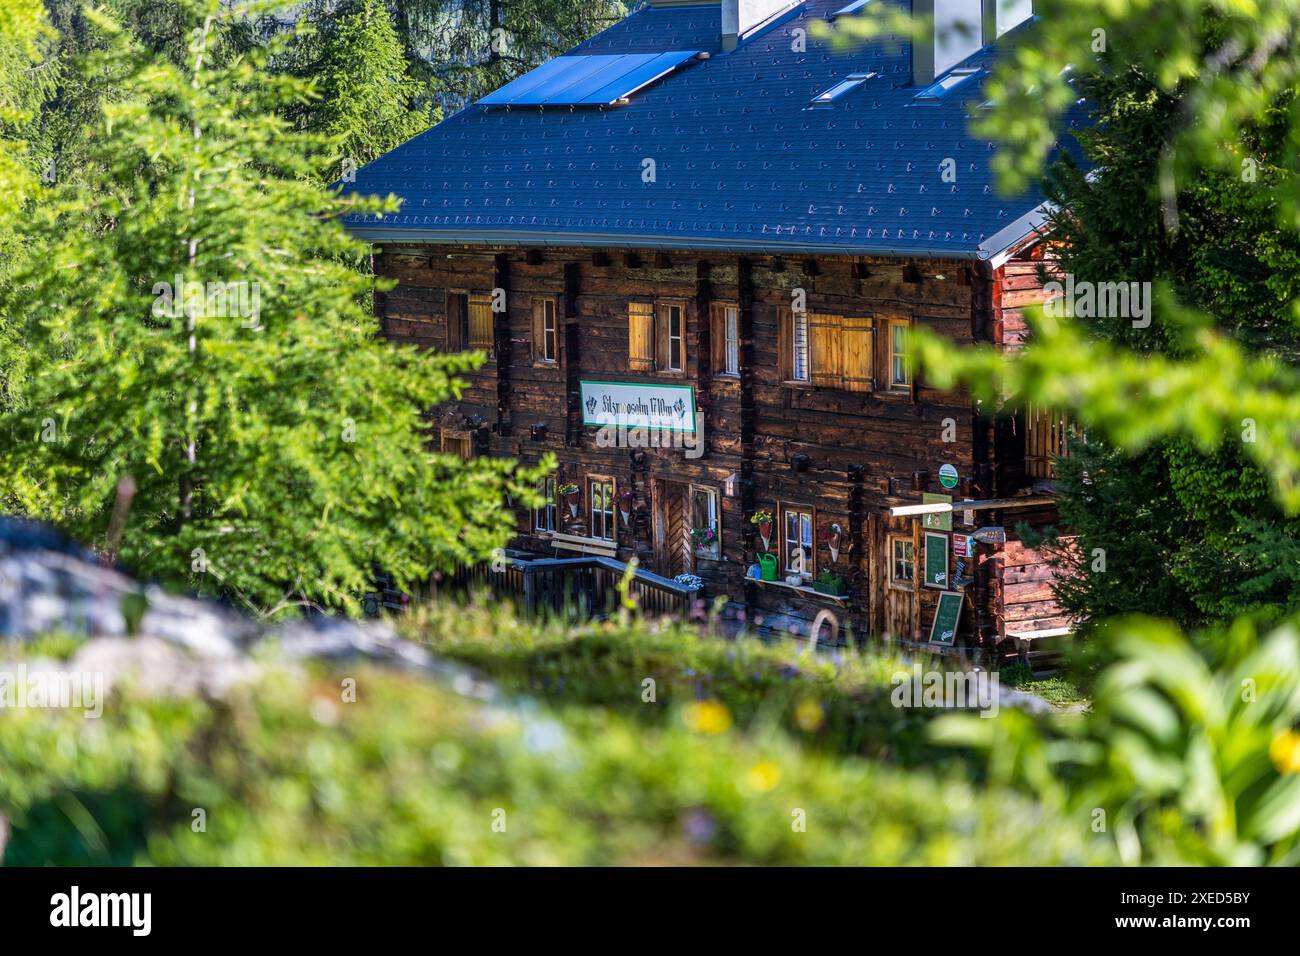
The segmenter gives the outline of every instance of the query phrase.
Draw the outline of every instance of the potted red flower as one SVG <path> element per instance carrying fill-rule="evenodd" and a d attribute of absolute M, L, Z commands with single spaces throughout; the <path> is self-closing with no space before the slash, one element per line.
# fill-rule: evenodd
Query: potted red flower
<path fill-rule="evenodd" d="M 752 516 L 750 520 L 757 528 L 763 543 L 763 551 L 770 551 L 770 541 L 772 529 L 773 516 L 771 512 L 764 510 L 759 510 Z"/>
<path fill-rule="evenodd" d="M 838 561 L 840 551 L 843 538 L 843 531 L 841 527 L 838 523 L 832 523 L 824 530 L 824 539 L 831 554 L 832 562 Z"/>
<path fill-rule="evenodd" d="M 571 517 L 577 517 L 578 511 L 580 492 L 579 488 L 576 484 L 567 482 L 560 485 L 557 490 L 558 495 L 565 500 L 569 508 Z"/>

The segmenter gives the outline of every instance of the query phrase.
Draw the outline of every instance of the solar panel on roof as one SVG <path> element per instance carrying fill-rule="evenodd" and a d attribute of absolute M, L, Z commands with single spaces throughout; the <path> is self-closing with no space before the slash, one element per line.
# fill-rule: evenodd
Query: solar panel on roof
<path fill-rule="evenodd" d="M 479 100 L 480 104 L 488 106 L 537 105 L 548 106 L 592 106 L 609 105 L 634 93 L 700 55 L 700 51 L 671 51 L 659 53 L 613 54 L 560 56 L 550 61 Z"/>
<path fill-rule="evenodd" d="M 602 76 L 608 71 L 618 69 L 618 64 L 624 58 L 616 55 L 595 55 L 580 58 L 572 57 L 563 57 L 559 59 L 569 59 L 578 61 L 570 64 L 560 74 L 551 78 L 529 91 L 522 97 L 512 98 L 513 102 L 541 104 L 550 103 L 567 104 L 581 101 L 569 93 L 570 89 L 580 86 L 592 76 Z"/>
<path fill-rule="evenodd" d="M 625 54 L 613 56 L 592 56 L 584 58 L 600 62 L 589 64 L 589 68 L 570 70 L 566 76 L 576 77 L 574 82 L 547 95 L 546 101 L 550 102 L 558 94 L 565 103 L 586 103 L 588 99 L 596 99 L 600 102 L 610 102 L 606 100 L 599 100 L 596 94 L 610 83 L 610 76 L 623 76 L 627 67 L 638 64 L 643 60 L 644 55 Z"/>
<path fill-rule="evenodd" d="M 533 70 L 509 83 L 483 98 L 478 102 L 486 104 L 511 102 L 512 97 L 526 95 L 536 88 L 573 68 L 575 58 L 561 56 L 542 64 Z"/>

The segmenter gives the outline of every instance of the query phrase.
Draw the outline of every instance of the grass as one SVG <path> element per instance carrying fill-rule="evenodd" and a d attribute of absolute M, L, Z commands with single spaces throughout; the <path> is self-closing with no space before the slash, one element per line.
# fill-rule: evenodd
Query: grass
<path fill-rule="evenodd" d="M 1016 663 L 1003 668 L 999 672 L 1000 681 L 1005 686 L 1037 695 L 1057 707 L 1075 709 L 1089 705 L 1089 697 L 1082 681 L 1067 671 L 1045 676 L 1035 676 L 1031 669 L 1022 664 Z"/>
<path fill-rule="evenodd" d="M 811 655 L 794 642 L 702 635 L 697 628 L 661 621 L 610 620 L 573 625 L 560 621 L 527 621 L 484 596 L 461 606 L 445 604 L 422 608 L 400 623 L 404 633 L 439 655 L 473 666 L 506 689 L 560 705 L 600 706 L 643 723 L 658 724 L 676 705 L 704 699 L 718 699 L 741 727 L 774 725 L 794 735 L 808 748 L 844 755 L 855 754 L 912 766 L 934 761 L 960 762 L 963 753 L 927 742 L 926 725 L 941 711 L 899 708 L 890 698 L 894 688 L 911 671 L 912 663 L 881 649 L 840 649 Z M 934 658 L 928 666 L 943 668 L 942 659 Z"/>
<path fill-rule="evenodd" d="M 98 721 L 71 710 L 16 709 L 0 719 L 0 814 L 9 824 L 6 864 L 295 865 L 602 865 L 615 864 L 912 865 L 1104 864 L 1115 860 L 1107 840 L 1010 789 L 977 787 L 953 764 L 907 771 L 889 762 L 828 754 L 768 721 L 743 721 L 715 696 L 670 691 L 653 721 L 632 716 L 632 705 L 581 703 L 582 695 L 508 698 L 489 704 L 428 680 L 349 663 L 345 672 L 318 668 L 277 670 L 219 700 L 144 698 L 128 688 L 115 691 Z M 645 653 L 681 636 L 671 631 L 640 639 L 633 624 L 625 637 Z M 817 663 L 803 680 L 832 697 L 838 679 Z M 508 613 L 478 611 L 463 622 L 516 630 Z M 776 666 L 758 646 L 747 648 L 745 668 Z M 356 682 L 354 703 L 341 692 L 343 673 Z M 695 656 L 698 664 L 714 653 L 712 645 Z"/>

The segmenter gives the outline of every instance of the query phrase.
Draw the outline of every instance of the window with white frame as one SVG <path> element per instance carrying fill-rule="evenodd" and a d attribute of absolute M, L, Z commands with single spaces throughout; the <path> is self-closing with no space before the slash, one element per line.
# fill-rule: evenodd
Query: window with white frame
<path fill-rule="evenodd" d="M 550 533 L 556 530 L 556 513 L 557 486 L 555 477 L 547 477 L 539 484 L 538 491 L 543 496 L 544 504 L 534 510 L 534 529 L 539 532 Z"/>
<path fill-rule="evenodd" d="M 691 486 L 691 533 L 696 555 L 716 559 L 720 554 L 719 496 L 716 490 L 700 486 Z"/>
<path fill-rule="evenodd" d="M 534 348 L 535 361 L 549 364 L 558 362 L 558 330 L 556 304 L 555 298 L 539 298 L 533 300 Z"/>
<path fill-rule="evenodd" d="M 792 313 L 791 326 L 791 355 L 790 380 L 800 382 L 809 382 L 811 375 L 809 355 L 809 317 L 807 311 L 796 311 Z"/>
<path fill-rule="evenodd" d="M 786 573 L 799 573 L 805 578 L 813 577 L 815 552 L 813 545 L 814 516 L 812 510 L 782 507 L 782 563 Z"/>
<path fill-rule="evenodd" d="M 739 315 L 738 306 L 724 306 L 723 313 L 723 360 L 721 373 L 728 375 L 739 375 L 739 338 L 738 325 Z"/>
<path fill-rule="evenodd" d="M 739 309 L 737 305 L 725 303 L 713 303 L 712 308 L 712 323 L 711 344 L 713 357 L 712 367 L 715 376 L 736 377 L 740 374 L 739 361 L 740 346 L 739 335 Z"/>
<path fill-rule="evenodd" d="M 667 349 L 665 371 L 682 371 L 684 367 L 684 314 L 682 306 L 673 304 L 666 307 L 667 335 Z"/>
<path fill-rule="evenodd" d="M 890 320 L 889 325 L 890 387 L 897 389 L 909 388 L 911 384 L 911 375 L 908 365 L 908 351 L 909 323 L 905 320 Z"/>
<path fill-rule="evenodd" d="M 588 483 L 588 499 L 590 503 L 590 516 L 591 520 L 590 537 L 613 542 L 616 536 L 615 513 L 615 483 L 612 479 L 602 478 L 589 478 Z"/>

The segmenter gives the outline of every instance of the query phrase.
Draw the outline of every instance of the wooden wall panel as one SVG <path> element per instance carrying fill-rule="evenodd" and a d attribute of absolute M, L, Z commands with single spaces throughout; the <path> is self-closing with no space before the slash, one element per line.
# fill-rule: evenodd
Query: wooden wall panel
<path fill-rule="evenodd" d="M 508 276 L 508 309 L 498 328 L 510 345 L 507 369 L 490 362 L 469 376 L 462 399 L 436 412 L 440 421 L 477 416 L 493 427 L 492 452 L 534 462 L 546 451 L 560 457 L 559 481 L 606 473 L 634 496 L 631 526 L 619 529 L 619 556 L 654 565 L 652 486 L 657 479 L 706 484 L 719 489 L 724 560 L 695 562 L 712 595 L 725 594 L 781 628 L 804 628 L 821 607 L 829 607 L 860 634 L 868 631 L 884 596 L 872 567 L 884 568 L 882 514 L 889 506 L 919 502 L 921 490 L 939 491 L 938 466 L 952 463 L 963 478 L 975 478 L 975 418 L 968 393 L 936 391 L 921 378 L 913 389 L 898 392 L 815 389 L 785 385 L 778 363 L 779 317 L 798 289 L 806 296 L 808 312 L 835 315 L 898 315 L 964 344 L 984 330 L 1003 346 L 1015 341 L 1017 307 L 1035 294 L 1029 262 L 1012 261 L 990 280 L 971 281 L 972 267 L 940 261 L 824 257 L 807 266 L 797 260 L 749 257 L 547 249 L 530 257 L 522 248 L 438 250 L 391 247 L 376 253 L 376 271 L 399 285 L 376 299 L 382 329 L 395 341 L 442 349 L 446 340 L 446 289 L 490 292 L 496 276 Z M 581 378 L 692 384 L 707 421 L 707 453 L 689 458 L 681 448 L 599 448 L 595 429 L 574 426 L 571 386 Z M 851 585 L 847 606 L 779 589 L 744 585 L 744 571 L 755 559 L 756 536 L 747 519 L 754 508 L 773 509 L 778 501 L 814 509 L 819 532 L 834 521 L 852 532 L 834 567 Z M 679 379 L 629 371 L 627 304 L 672 298 L 685 303 L 687 366 Z M 531 297 L 553 295 L 562 301 L 561 325 L 575 322 L 578 339 L 553 367 L 533 363 Z M 720 377 L 709 365 L 710 305 L 741 306 L 741 378 Z M 1006 580 L 1001 596 L 1034 611 L 1036 602 L 1004 589 L 1039 583 Z M 543 548 L 547 543 L 530 536 L 531 516 L 520 515 L 521 545 Z M 738 497 L 721 497 L 721 483 L 733 473 L 740 479 Z M 932 607 L 938 592 L 921 589 L 921 620 Z M 819 543 L 818 566 L 830 565 L 829 550 Z M 917 472 L 928 472 L 928 485 L 913 487 Z M 945 442 L 945 425 L 955 426 L 955 441 Z M 533 425 L 546 426 L 535 440 Z"/>

